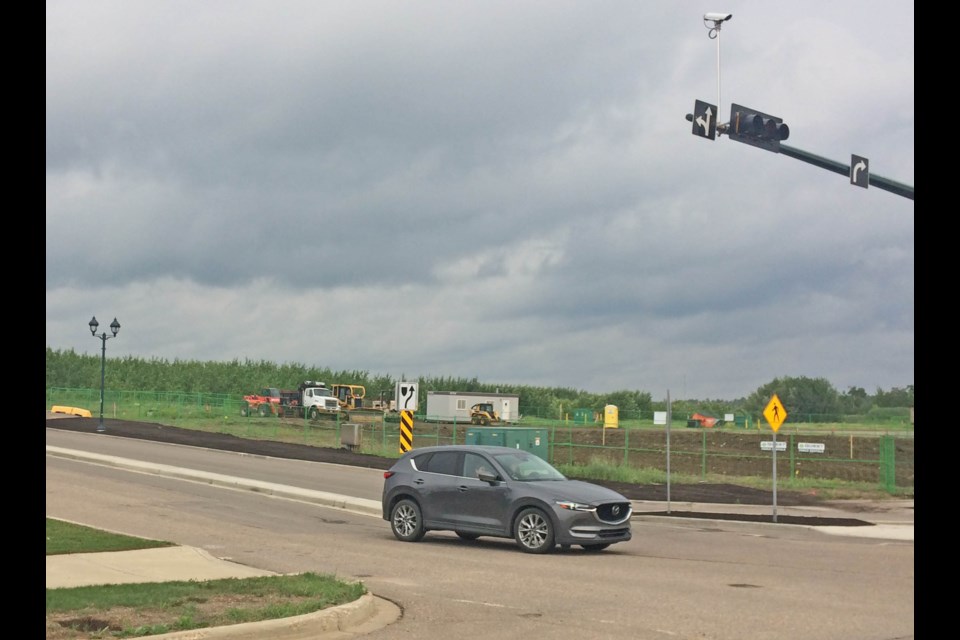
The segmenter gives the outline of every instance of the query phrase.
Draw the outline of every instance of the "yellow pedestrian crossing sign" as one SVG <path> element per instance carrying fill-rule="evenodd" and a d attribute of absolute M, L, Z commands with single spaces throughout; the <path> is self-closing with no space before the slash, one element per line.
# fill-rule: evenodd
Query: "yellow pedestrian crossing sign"
<path fill-rule="evenodd" d="M 773 431 L 777 432 L 780 427 L 787 417 L 787 413 L 777 395 L 775 393 L 763 412 L 763 414 Z"/>

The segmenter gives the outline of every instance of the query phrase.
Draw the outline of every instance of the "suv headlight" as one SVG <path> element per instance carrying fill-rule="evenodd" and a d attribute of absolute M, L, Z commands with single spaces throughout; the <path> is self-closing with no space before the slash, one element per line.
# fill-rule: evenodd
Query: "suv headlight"
<path fill-rule="evenodd" d="M 588 512 L 595 511 L 595 508 L 589 505 L 572 501 L 557 500 L 555 504 L 563 509 L 578 511 L 586 511 Z"/>

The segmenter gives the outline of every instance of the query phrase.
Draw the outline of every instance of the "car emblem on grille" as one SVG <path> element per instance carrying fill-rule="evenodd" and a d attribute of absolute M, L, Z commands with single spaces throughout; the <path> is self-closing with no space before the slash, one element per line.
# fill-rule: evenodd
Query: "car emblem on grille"
<path fill-rule="evenodd" d="M 613 505 L 612 512 L 615 517 L 616 516 L 620 514 L 620 507 L 619 505 L 615 505 L 614 507 Z"/>

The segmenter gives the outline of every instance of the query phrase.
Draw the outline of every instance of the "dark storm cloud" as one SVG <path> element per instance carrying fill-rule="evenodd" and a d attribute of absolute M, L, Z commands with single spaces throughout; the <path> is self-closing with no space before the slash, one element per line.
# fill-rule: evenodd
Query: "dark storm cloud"
<path fill-rule="evenodd" d="M 701 22 L 703 7 L 623 2 L 308 3 L 48 2 L 47 7 L 46 223 L 47 346 L 92 351 L 82 314 L 123 315 L 124 346 L 136 355 L 223 360 L 250 357 L 376 372 L 462 376 L 525 384 L 660 391 L 680 385 L 699 397 L 743 396 L 778 374 L 826 377 L 838 387 L 904 386 L 913 382 L 913 202 L 875 188 L 862 190 L 819 168 L 720 138 L 712 142 L 693 136 L 685 116 L 696 100 L 717 100 L 717 45 Z M 722 28 L 722 120 L 733 101 L 780 115 L 791 123 L 790 144 L 845 163 L 853 152 L 870 158 L 873 173 L 913 185 L 913 10 L 904 4 L 816 3 L 816 10 L 739 0 L 724 8 L 736 16 Z M 309 333 L 343 337 L 307 348 L 297 337 Z"/>

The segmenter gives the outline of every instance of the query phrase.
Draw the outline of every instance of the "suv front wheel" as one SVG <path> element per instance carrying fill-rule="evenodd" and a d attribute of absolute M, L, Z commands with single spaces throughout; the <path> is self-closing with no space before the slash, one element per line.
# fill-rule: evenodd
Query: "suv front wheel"
<path fill-rule="evenodd" d="M 552 523 L 548 517 L 539 509 L 530 507 L 525 509 L 518 514 L 514 528 L 516 542 L 524 552 L 539 554 L 550 552 L 555 545 L 555 535 Z"/>

